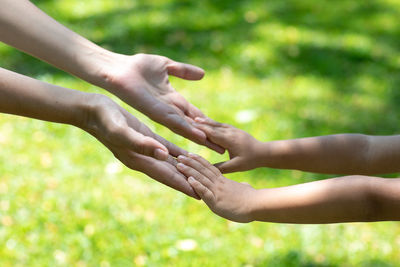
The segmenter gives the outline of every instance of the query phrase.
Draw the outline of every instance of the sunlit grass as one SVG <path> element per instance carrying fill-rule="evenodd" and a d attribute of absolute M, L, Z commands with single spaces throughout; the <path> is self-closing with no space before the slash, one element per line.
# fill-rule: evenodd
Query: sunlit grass
<path fill-rule="evenodd" d="M 213 1 L 43 1 L 37 1 L 40 7 L 73 29 L 103 46 L 122 53 L 148 52 L 157 53 L 204 67 L 207 75 L 201 82 L 188 82 L 173 78 L 171 82 L 184 96 L 214 119 L 234 125 L 265 141 L 346 132 L 360 132 L 370 134 L 399 134 L 399 74 L 400 54 L 397 28 L 400 6 L 397 1 L 371 1 L 367 4 L 350 1 Z M 399 266 L 400 228 L 397 222 L 361 224 L 313 225 L 309 226 L 260 223 L 243 225 L 229 222 L 214 215 L 200 202 L 191 199 L 121 165 L 106 148 L 89 135 L 76 128 L 6 115 L 0 115 L 0 266 L 315 266 Z M 1 66 L 65 87 L 91 92 L 105 92 L 0 44 Z M 243 173 L 229 174 L 228 178 L 249 182 L 258 188 L 289 185 L 332 176 L 280 170 L 260 169 Z M 113 97 L 117 101 L 161 135 L 186 149 L 204 156 L 213 162 L 227 159 L 227 155 L 219 155 L 173 134 Z"/>

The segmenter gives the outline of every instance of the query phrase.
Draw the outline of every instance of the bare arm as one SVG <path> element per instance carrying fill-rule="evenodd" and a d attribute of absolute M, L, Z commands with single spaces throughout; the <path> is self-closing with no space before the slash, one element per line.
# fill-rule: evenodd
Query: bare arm
<path fill-rule="evenodd" d="M 336 178 L 279 188 L 263 189 L 256 191 L 253 201 L 251 213 L 252 220 L 274 222 L 297 223 L 314 223 L 363 222 L 395 220 L 400 220 L 400 179 L 388 179 L 364 176 L 347 176 Z"/>
<path fill-rule="evenodd" d="M 264 143 L 259 146 L 260 164 L 268 167 L 286 169 L 296 169 L 306 171 L 321 173 L 350 174 L 364 174 L 368 175 L 375 174 L 392 173 L 400 171 L 400 135 L 392 136 L 370 136 L 358 134 L 341 134 L 337 135 L 332 135 L 289 140 L 268 142 Z"/>
<path fill-rule="evenodd" d="M 86 114 L 86 101 L 83 100 L 88 98 L 89 94 L 56 86 L 41 82 L 13 72 L 0 68 L 0 112 L 33 118 L 48 121 L 74 125 L 80 127 L 84 126 Z"/>
<path fill-rule="evenodd" d="M 206 117 L 201 111 L 183 98 L 172 86 L 168 80 L 169 74 L 188 80 L 200 80 L 204 75 L 204 71 L 198 67 L 174 61 L 165 57 L 153 55 L 138 54 L 130 56 L 114 53 L 100 47 L 62 25 L 47 15 L 27 0 L 0 0 L 0 40 L 47 62 L 63 70 L 111 92 L 136 109 L 175 132 L 193 141 L 211 148 L 221 153 L 225 152 L 222 148 L 208 141 L 205 134 L 191 125 L 195 117 Z"/>
<path fill-rule="evenodd" d="M 109 52 L 105 50 L 65 27 L 44 13 L 28 0 L 21 0 L 17 1 L 11 0 L 0 0 L 2 7 L 0 10 L 0 41 L 4 42 L 21 50 L 45 61 L 76 76 L 92 82 L 99 82 L 96 77 L 100 66 L 100 58 L 106 59 Z"/>
<path fill-rule="evenodd" d="M 370 136 L 359 134 L 343 134 L 267 142 L 260 142 L 247 133 L 230 125 L 215 122 L 210 119 L 203 119 L 197 118 L 197 127 L 206 133 L 209 139 L 227 149 L 230 155 L 231 160 L 217 164 L 218 168 L 224 173 L 247 170 L 259 167 L 265 167 L 287 169 L 294 169 L 320 173 L 343 174 L 363 174 L 367 175 L 400 172 L 400 135 L 390 136 Z"/>
<path fill-rule="evenodd" d="M 400 179 L 389 179 L 361 176 L 348 176 L 285 187 L 256 190 L 249 185 L 235 182 L 222 176 L 218 169 L 199 156 L 189 154 L 189 157 L 179 156 L 178 169 L 189 178 L 189 182 L 198 194 L 214 213 L 231 220 L 240 222 L 261 221 L 285 223 L 318 224 L 323 223 L 358 222 L 400 220 Z"/>
<path fill-rule="evenodd" d="M 181 149 L 157 135 L 133 116 L 110 99 L 102 95 L 91 94 L 52 85 L 29 78 L 4 69 L 0 68 L 0 113 L 6 113 L 59 123 L 74 125 L 88 132 L 102 143 L 123 163 L 130 168 L 143 172 L 156 180 L 193 197 L 198 197 L 184 177 L 176 168 L 173 156 L 187 154 L 185 150 Z M 154 158 L 164 159 L 162 161 Z"/>

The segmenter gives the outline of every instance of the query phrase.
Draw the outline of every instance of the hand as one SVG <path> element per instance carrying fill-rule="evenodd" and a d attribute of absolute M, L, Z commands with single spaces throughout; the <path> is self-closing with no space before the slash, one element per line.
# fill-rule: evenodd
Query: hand
<path fill-rule="evenodd" d="M 217 122 L 214 121 L 209 118 L 195 118 L 195 126 L 204 132 L 211 141 L 228 150 L 230 158 L 230 160 L 228 161 L 215 164 L 222 173 L 228 173 L 253 169 L 259 166 L 260 157 L 258 151 L 260 146 L 260 142 L 246 132 L 230 125 Z"/>
<path fill-rule="evenodd" d="M 129 56 L 114 54 L 114 58 L 106 70 L 102 70 L 112 92 L 133 107 L 146 115 L 153 120 L 164 125 L 176 133 L 181 135 L 199 144 L 204 145 L 222 154 L 225 150 L 209 141 L 204 133 L 192 125 L 194 118 L 199 117 L 206 118 L 204 114 L 196 107 L 188 102 L 173 88 L 168 79 L 170 74 L 171 75 L 188 80 L 200 80 L 204 75 L 204 71 L 197 67 L 182 63 L 176 62 L 166 57 L 154 55 L 140 54 Z"/>
<path fill-rule="evenodd" d="M 86 101 L 88 107 L 88 111 L 82 128 L 94 136 L 110 150 L 114 155 L 118 159 L 129 168 L 142 172 L 154 179 L 164 184 L 193 197 L 198 198 L 197 194 L 193 190 L 183 175 L 175 167 L 176 163 L 175 156 L 187 154 L 187 152 L 154 133 L 144 124 L 110 99 L 102 95 L 90 95 L 90 99 Z"/>
<path fill-rule="evenodd" d="M 213 212 L 220 216 L 230 220 L 243 223 L 252 221 L 251 214 L 251 201 L 256 190 L 248 184 L 240 183 L 225 178 L 218 169 L 203 158 L 197 155 L 189 154 L 188 157 L 179 155 L 177 169 L 187 176 L 190 184 L 201 198 Z"/>

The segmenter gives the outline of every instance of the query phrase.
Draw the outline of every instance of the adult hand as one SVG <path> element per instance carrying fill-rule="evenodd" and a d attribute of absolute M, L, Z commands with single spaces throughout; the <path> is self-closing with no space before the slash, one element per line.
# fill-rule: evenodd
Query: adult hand
<path fill-rule="evenodd" d="M 183 175 L 175 168 L 176 162 L 174 157 L 187 154 L 187 152 L 154 133 L 145 125 L 109 98 L 102 95 L 92 95 L 87 101 L 88 111 L 82 124 L 82 128 L 98 139 L 102 143 L 125 165 L 130 168 L 144 173 L 156 180 L 166 185 L 182 192 L 192 197 L 199 198 Z"/>
<path fill-rule="evenodd" d="M 146 115 L 153 120 L 164 125 L 176 133 L 185 137 L 199 144 L 204 145 L 220 153 L 224 153 L 225 149 L 213 143 L 208 140 L 206 134 L 192 125 L 193 122 L 196 117 L 207 118 L 198 108 L 191 104 L 173 88 L 169 81 L 169 74 L 187 80 L 200 80 L 204 75 L 204 71 L 200 68 L 187 64 L 176 62 L 168 58 L 162 56 L 143 54 L 137 54 L 133 56 L 128 56 L 117 54 L 113 54 L 112 58 L 106 66 L 100 70 L 106 82 L 105 87 L 133 107 Z"/>

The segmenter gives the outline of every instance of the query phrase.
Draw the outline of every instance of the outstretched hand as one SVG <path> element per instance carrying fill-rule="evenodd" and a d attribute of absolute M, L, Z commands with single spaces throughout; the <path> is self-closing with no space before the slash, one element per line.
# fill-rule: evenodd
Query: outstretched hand
<path fill-rule="evenodd" d="M 187 154 L 187 152 L 154 133 L 144 124 L 110 99 L 102 95 L 96 95 L 88 100 L 90 109 L 88 111 L 82 128 L 98 139 L 102 143 L 125 165 L 130 168 L 144 173 L 156 180 L 166 185 L 182 192 L 192 197 L 199 198 L 185 178 L 176 168 L 176 161 L 174 157 Z"/>
<path fill-rule="evenodd" d="M 214 165 L 223 173 L 226 173 L 249 170 L 258 167 L 260 158 L 257 152 L 260 146 L 260 142 L 246 132 L 227 124 L 216 122 L 209 118 L 195 118 L 195 126 L 205 132 L 208 138 L 213 142 L 228 150 L 230 158 L 230 161 L 221 162 Z"/>
<path fill-rule="evenodd" d="M 105 72 L 107 82 L 110 86 L 112 92 L 133 107 L 146 115 L 153 120 L 164 125 L 174 132 L 187 138 L 199 144 L 204 145 L 220 153 L 224 153 L 224 149 L 208 140 L 206 134 L 192 125 L 196 117 L 207 118 L 198 108 L 191 104 L 173 88 L 169 81 L 169 74 L 187 80 L 200 80 L 204 75 L 204 71 L 200 68 L 187 64 L 176 62 L 168 58 L 162 56 L 143 54 L 137 54 L 133 56 L 126 56 L 117 54 L 112 62 Z"/>
<path fill-rule="evenodd" d="M 251 215 L 252 211 L 252 205 L 251 201 L 256 190 L 248 184 L 235 182 L 224 177 L 218 169 L 200 156 L 189 153 L 188 157 L 184 156 L 179 156 L 178 159 L 179 162 L 177 166 L 180 171 L 187 177 L 190 184 L 201 198 L 213 212 L 220 216 L 233 221 L 240 222 L 249 222 L 253 220 Z"/>

